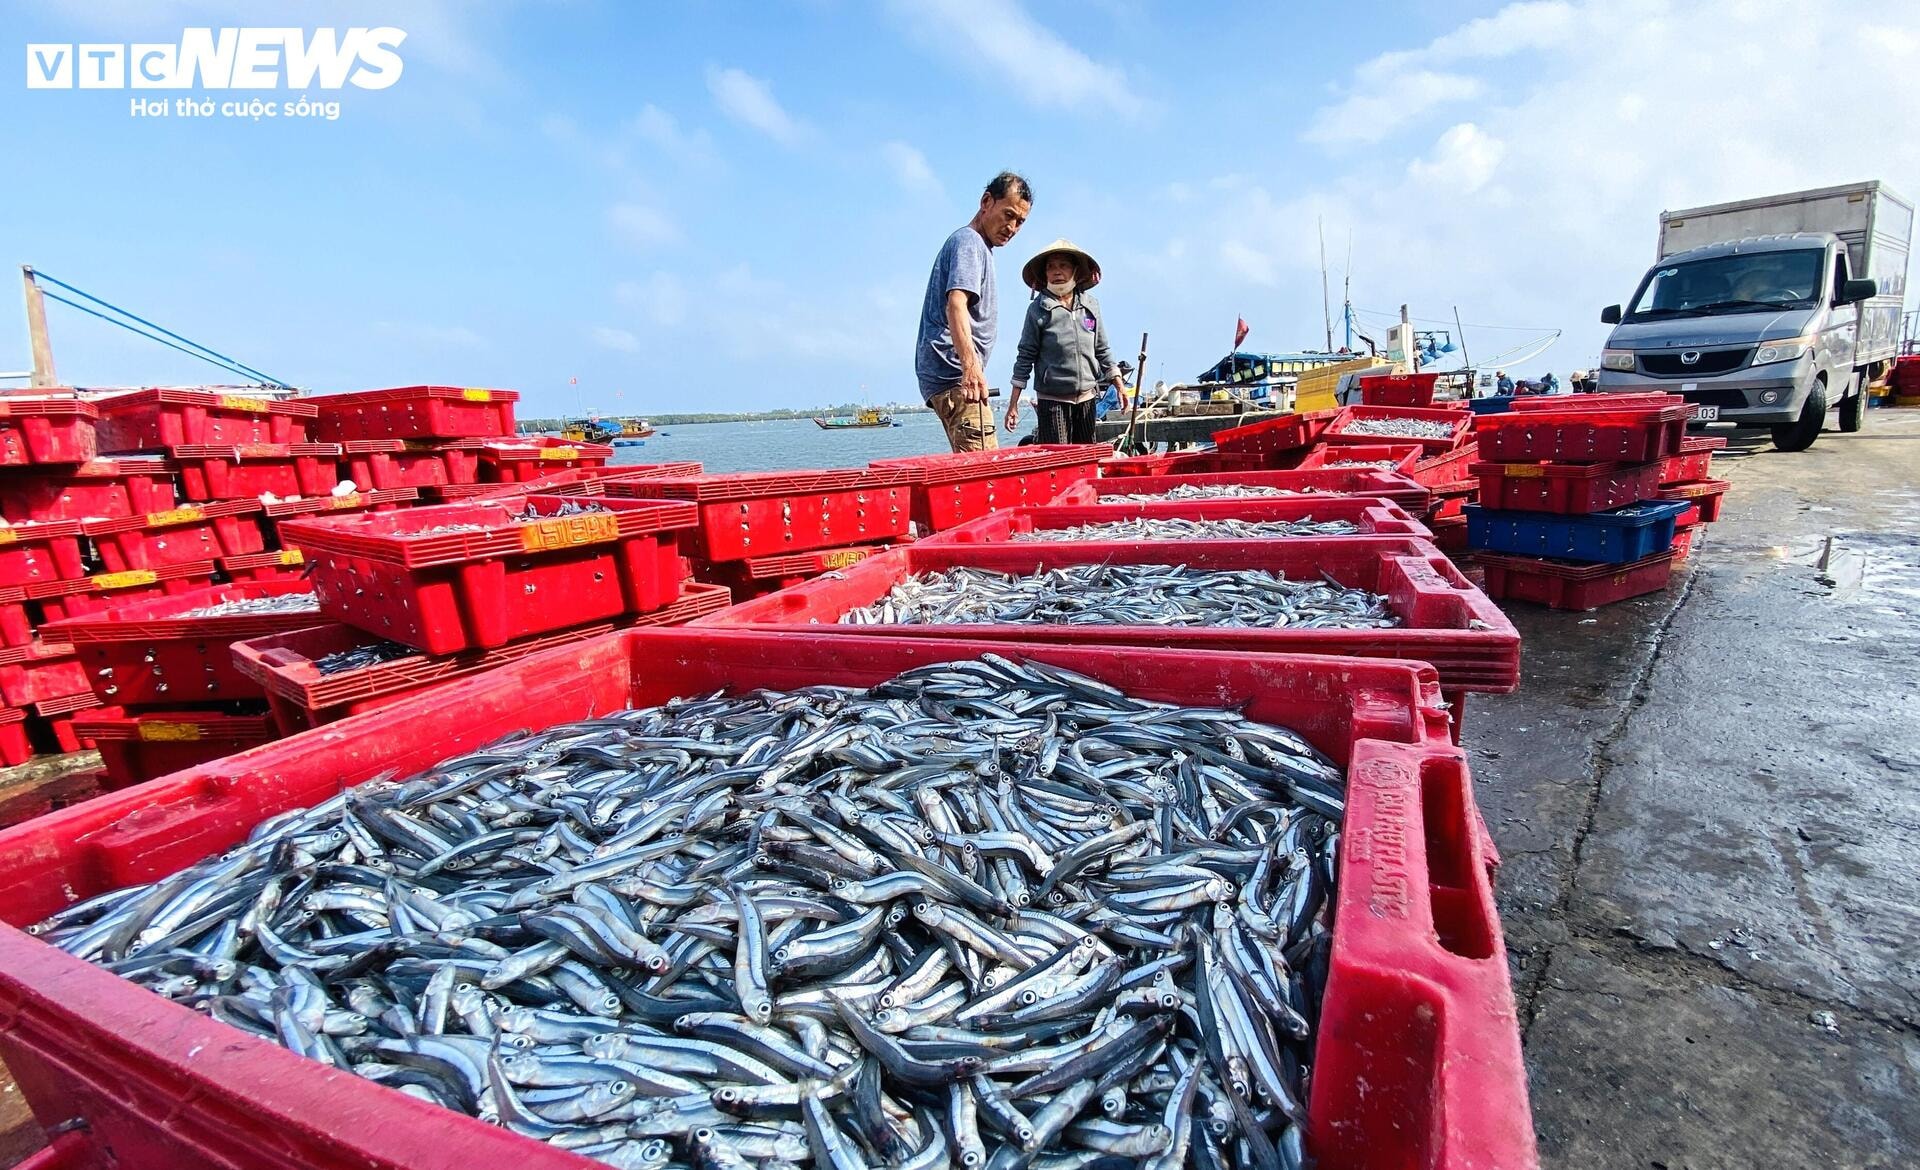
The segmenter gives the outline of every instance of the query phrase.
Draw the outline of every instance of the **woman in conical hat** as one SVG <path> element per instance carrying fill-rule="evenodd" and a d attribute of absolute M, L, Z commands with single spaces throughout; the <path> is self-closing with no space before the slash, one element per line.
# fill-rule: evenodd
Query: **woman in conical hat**
<path fill-rule="evenodd" d="M 1021 277 L 1034 293 L 1025 314 L 1004 422 L 1010 433 L 1017 432 L 1020 398 L 1030 383 L 1036 395 L 1037 437 L 1040 443 L 1089 443 L 1093 441 L 1096 398 L 1103 383 L 1121 385 L 1121 374 L 1111 355 L 1100 304 L 1087 292 L 1101 280 L 1101 267 L 1089 253 L 1063 237 L 1046 246 L 1024 265 Z"/>

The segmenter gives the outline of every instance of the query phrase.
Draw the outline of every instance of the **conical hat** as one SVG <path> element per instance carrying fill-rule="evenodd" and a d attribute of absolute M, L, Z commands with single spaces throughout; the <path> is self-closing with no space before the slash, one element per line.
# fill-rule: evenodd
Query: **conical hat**
<path fill-rule="evenodd" d="M 1065 254 L 1074 260 L 1078 273 L 1077 288 L 1082 291 L 1090 289 L 1098 284 L 1101 278 L 1100 266 L 1089 253 L 1063 237 L 1056 240 L 1038 252 L 1022 268 L 1022 280 L 1036 292 L 1045 290 L 1045 265 L 1048 257 L 1055 254 Z"/>

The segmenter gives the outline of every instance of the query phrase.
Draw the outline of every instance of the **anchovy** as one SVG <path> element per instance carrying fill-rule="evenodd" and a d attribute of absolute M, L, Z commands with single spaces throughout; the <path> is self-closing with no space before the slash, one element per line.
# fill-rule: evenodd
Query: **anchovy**
<path fill-rule="evenodd" d="M 1222 498 L 1260 498 L 1318 494 L 1318 489 L 1312 488 L 1283 489 L 1270 485 L 1226 483 L 1212 484 L 1188 484 L 1175 485 L 1159 491 L 1148 490 L 1130 493 L 1104 494 L 1099 497 L 1102 502 L 1145 502 L 1217 499 Z"/>
<path fill-rule="evenodd" d="M 311 592 L 282 594 L 262 597 L 233 599 L 175 615 L 184 618 L 208 618 L 268 614 L 288 614 L 320 611 L 317 596 Z"/>
<path fill-rule="evenodd" d="M 1340 434 L 1435 439 L 1452 439 L 1457 431 L 1456 424 L 1428 419 L 1389 417 L 1381 418 L 1349 419 L 1341 429 Z"/>
<path fill-rule="evenodd" d="M 1339 520 L 1317 521 L 1308 516 L 1295 520 L 1253 521 L 1230 519 L 1141 518 L 1037 529 L 1011 534 L 1010 542 L 1092 541 L 1110 542 L 1221 540 L 1240 540 L 1353 535 L 1362 531 L 1354 522 Z M 1372 464 L 1334 463 L 1328 466 L 1376 465 Z M 1391 461 L 1377 466 L 1392 467 Z"/>

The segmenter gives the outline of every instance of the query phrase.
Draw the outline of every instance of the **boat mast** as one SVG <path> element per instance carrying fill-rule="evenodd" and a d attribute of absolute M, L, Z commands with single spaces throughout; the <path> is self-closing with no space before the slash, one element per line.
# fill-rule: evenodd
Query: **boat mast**
<path fill-rule="evenodd" d="M 1325 332 L 1325 352 L 1333 352 L 1330 313 L 1330 307 L 1324 239 L 1324 221 L 1317 219 L 1323 299 L 1323 321 Z"/>

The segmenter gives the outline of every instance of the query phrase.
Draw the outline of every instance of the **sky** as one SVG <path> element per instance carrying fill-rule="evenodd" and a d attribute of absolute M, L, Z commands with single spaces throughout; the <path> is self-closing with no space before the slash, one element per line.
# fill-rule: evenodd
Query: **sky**
<path fill-rule="evenodd" d="M 1316 349 L 1324 342 L 1319 239 L 1324 231 L 1337 345 L 1344 280 L 1361 326 L 1378 339 L 1403 302 L 1424 325 L 1462 323 L 1467 357 L 1524 374 L 1591 366 L 1606 334 L 1598 310 L 1626 298 L 1651 258 L 1660 210 L 1873 178 L 1920 197 L 1920 3 L 1826 0 L 1817 13 L 1783 0 L 1529 0 L 1519 3 L 1155 3 L 1103 0 L 1053 7 L 1008 0 L 771 0 L 737 3 L 144 0 L 0 4 L 18 63 L 27 44 L 177 42 L 188 27 L 401 28 L 401 76 L 389 88 L 306 92 L 340 104 L 337 119 L 134 118 L 128 90 L 0 88 L 0 150 L 14 164 L 0 190 L 0 251 L 288 382 L 319 392 L 426 383 L 517 388 L 523 416 L 716 410 L 913 400 L 913 335 L 932 257 L 1000 168 L 1020 170 L 1036 190 L 1031 221 L 997 257 L 1003 321 L 988 380 L 1006 384 L 1023 304 L 1019 266 L 1054 237 L 1069 236 L 1102 263 L 1101 299 L 1116 353 L 1132 355 L 1148 331 L 1150 378 L 1190 379 L 1220 357 L 1244 317 L 1253 351 Z M 86 385 L 193 384 L 237 379 L 53 303 L 48 316 L 61 380 Z M 0 370 L 30 366 L 23 313 L 0 297 Z M 1563 335 L 1534 361 L 1503 360 L 1550 329 Z M 294 100 L 301 92 L 183 94 Z"/>

